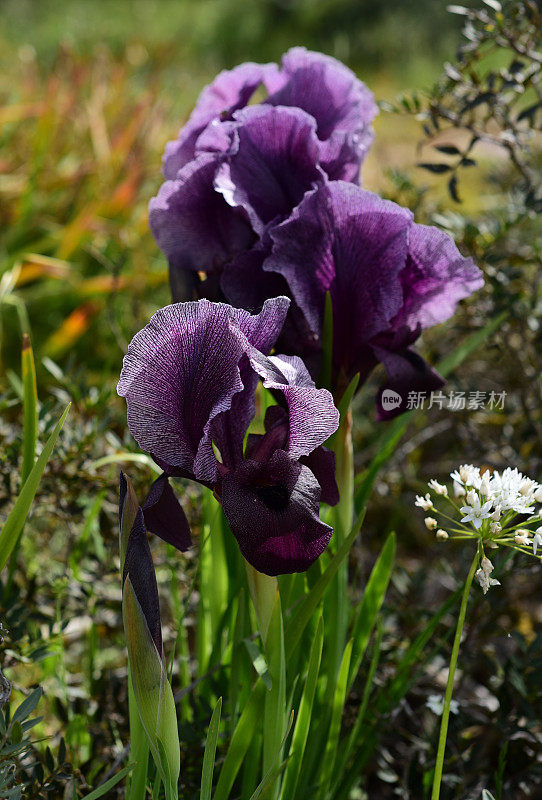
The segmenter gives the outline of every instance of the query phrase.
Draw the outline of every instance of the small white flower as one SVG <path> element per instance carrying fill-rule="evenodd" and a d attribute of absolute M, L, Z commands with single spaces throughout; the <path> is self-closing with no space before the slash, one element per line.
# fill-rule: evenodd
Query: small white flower
<path fill-rule="evenodd" d="M 538 546 L 542 544 L 542 528 L 538 528 L 535 534 L 532 542 L 533 548 L 533 553 L 536 557 Z"/>
<path fill-rule="evenodd" d="M 472 505 L 478 500 L 479 503 L 478 493 L 473 489 L 471 489 L 467 492 L 466 496 L 467 504 Z"/>
<path fill-rule="evenodd" d="M 416 497 L 415 506 L 422 508 L 424 511 L 428 511 L 433 508 L 433 503 L 428 492 L 424 497 L 417 495 Z"/>
<path fill-rule="evenodd" d="M 484 594 L 485 595 L 491 586 L 500 585 L 499 581 L 490 577 L 490 575 L 480 568 L 475 574 L 475 577 L 480 585 Z"/>
<path fill-rule="evenodd" d="M 490 518 L 495 522 L 499 522 L 501 515 L 501 510 L 499 506 L 497 506 L 493 513 L 492 513 Z"/>
<path fill-rule="evenodd" d="M 491 489 L 490 482 L 490 477 L 487 471 L 482 477 L 479 490 L 482 495 L 487 496 L 490 494 Z"/>
<path fill-rule="evenodd" d="M 439 695 L 430 695 L 427 700 L 426 705 L 435 715 L 440 716 L 442 715 L 444 707 L 444 697 Z M 452 699 L 450 702 L 450 712 L 456 715 L 459 711 L 459 705 L 457 701 Z"/>
<path fill-rule="evenodd" d="M 489 518 L 491 514 L 492 503 L 491 499 L 487 501 L 482 505 L 479 497 L 476 495 L 470 505 L 465 506 L 460 509 L 461 513 L 465 515 L 461 520 L 463 523 L 470 522 L 477 530 L 481 527 L 483 520 Z"/>
<path fill-rule="evenodd" d="M 431 479 L 428 484 L 429 488 L 433 490 L 437 494 L 443 496 L 447 496 L 448 490 L 446 486 L 437 482 L 436 479 Z"/>
<path fill-rule="evenodd" d="M 449 538 L 449 534 L 444 530 L 443 529 L 439 529 L 436 533 L 436 538 L 440 540 L 446 540 Z"/>
<path fill-rule="evenodd" d="M 465 489 L 461 484 L 454 480 L 453 485 L 454 496 L 457 498 L 462 497 L 466 495 L 466 491 Z"/>
<path fill-rule="evenodd" d="M 542 503 L 542 486 L 539 486 L 535 491 L 533 495 L 533 499 L 537 502 Z"/>
<path fill-rule="evenodd" d="M 452 479 L 457 482 L 466 486 L 478 486 L 480 481 L 480 473 L 479 468 L 475 467 L 472 465 L 465 464 L 460 466 L 458 470 L 454 471 L 451 475 Z"/>
<path fill-rule="evenodd" d="M 437 520 L 431 517 L 426 517 L 424 521 L 426 526 L 429 530 L 434 530 L 437 528 L 438 524 Z"/>
<path fill-rule="evenodd" d="M 527 529 L 517 529 L 514 538 L 515 543 L 519 545 L 528 546 L 531 544 L 530 533 Z"/>

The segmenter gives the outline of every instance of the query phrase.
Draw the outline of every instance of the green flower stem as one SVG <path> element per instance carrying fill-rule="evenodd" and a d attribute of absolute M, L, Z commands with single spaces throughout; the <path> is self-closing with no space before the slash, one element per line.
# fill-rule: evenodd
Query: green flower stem
<path fill-rule="evenodd" d="M 271 689 L 265 693 L 263 720 L 263 776 L 272 770 L 282 759 L 282 743 L 286 725 L 286 674 L 283 621 L 280 596 L 277 578 L 260 573 L 246 562 L 247 579 L 268 664 L 269 675 L 271 679 Z M 268 787 L 266 796 L 272 800 L 277 800 L 280 786 L 278 775 Z"/>
<path fill-rule="evenodd" d="M 464 586 L 455 635 L 450 663 L 441 722 L 437 755 L 432 790 L 431 800 L 439 800 L 442 777 L 451 701 L 461 639 L 465 621 L 469 594 L 479 559 L 479 551 L 478 548 L 473 560 Z"/>

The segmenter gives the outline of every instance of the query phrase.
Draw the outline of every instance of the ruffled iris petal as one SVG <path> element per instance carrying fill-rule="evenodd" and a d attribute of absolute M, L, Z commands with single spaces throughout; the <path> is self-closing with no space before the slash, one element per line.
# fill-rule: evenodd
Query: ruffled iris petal
<path fill-rule="evenodd" d="M 146 327 L 133 338 L 125 357 L 117 391 L 127 399 L 129 429 L 142 449 L 156 455 L 164 469 L 171 474 L 180 470 L 204 482 L 213 482 L 217 475 L 216 461 L 211 442 L 211 428 L 214 420 L 231 409 L 234 396 L 245 388 L 238 367 L 248 343 L 270 349 L 282 326 L 289 302 L 286 297 L 267 301 L 259 315 L 252 316 L 246 311 L 206 301 L 172 305 L 158 311 Z M 233 420 L 230 415 L 231 429 L 222 421 L 231 438 L 243 439 L 253 411 L 253 397 L 249 396 Z"/>
<path fill-rule="evenodd" d="M 214 190 L 213 182 L 217 166 L 217 157 L 213 154 L 202 154 L 181 170 L 175 180 L 165 182 L 156 197 L 152 198 L 149 205 L 149 223 L 156 242 L 168 259 L 171 271 L 202 270 L 209 272 L 216 271 L 235 254 L 251 247 L 255 240 L 255 236 L 248 221 L 243 213 L 227 204 L 222 196 Z"/>
<path fill-rule="evenodd" d="M 222 162 L 216 173 L 215 187 L 232 207 L 241 207 L 245 210 L 256 233 L 262 235 L 270 222 L 286 217 L 315 183 L 323 181 L 325 176 L 318 164 L 318 141 L 316 136 L 314 119 L 300 109 L 279 107 L 275 108 L 264 105 L 249 107 L 234 114 L 235 124 L 232 129 L 233 140 L 230 154 Z"/>
<path fill-rule="evenodd" d="M 408 255 L 406 265 L 401 274 L 401 281 L 404 293 L 404 303 L 394 323 L 394 329 L 406 324 L 412 330 L 418 326 L 423 329 L 442 322 L 452 316 L 459 301 L 469 296 L 483 286 L 483 274 L 470 258 L 463 257 L 451 237 L 437 228 L 416 224 L 410 229 Z"/>
<path fill-rule="evenodd" d="M 163 172 L 166 179 L 174 179 L 181 168 L 194 157 L 197 140 L 204 129 L 212 120 L 217 118 L 228 119 L 234 111 L 245 106 L 259 85 L 265 80 L 268 85 L 274 85 L 273 79 L 279 71 L 275 64 L 257 64 L 248 62 L 240 65 L 233 69 L 223 71 L 202 91 L 188 122 L 181 130 L 177 139 L 167 144 L 163 160 Z"/>
<path fill-rule="evenodd" d="M 316 119 L 318 137 L 322 143 L 320 159 L 323 167 L 331 179 L 357 180 L 361 164 L 373 139 L 371 123 L 378 111 L 373 95 L 367 87 L 344 65 L 330 56 L 297 47 L 291 49 L 283 56 L 281 72 L 278 79 L 282 84 L 267 100 L 269 104 L 299 107 Z"/>
<path fill-rule="evenodd" d="M 321 335 L 326 291 L 330 290 L 333 309 L 334 362 L 337 370 L 343 369 L 352 377 L 368 359 L 367 347 L 372 337 L 387 329 L 402 305 L 403 291 L 398 276 L 406 264 L 409 228 L 412 224 L 412 214 L 406 209 L 346 182 L 338 181 L 320 187 L 307 195 L 288 220 L 269 232 L 274 242 L 272 254 L 262 268 L 283 274 L 297 304 L 304 313 L 311 328 L 317 335 Z"/>

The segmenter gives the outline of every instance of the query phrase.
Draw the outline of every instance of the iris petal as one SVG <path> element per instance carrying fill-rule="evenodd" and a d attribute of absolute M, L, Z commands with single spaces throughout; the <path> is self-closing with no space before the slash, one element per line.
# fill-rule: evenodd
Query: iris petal
<path fill-rule="evenodd" d="M 247 311 L 205 301 L 172 305 L 158 311 L 146 327 L 133 338 L 125 357 L 117 391 L 127 399 L 129 429 L 140 446 L 157 457 L 166 472 L 171 474 L 179 470 L 205 482 L 214 482 L 217 475 L 216 461 L 211 442 L 213 421 L 232 408 L 233 397 L 244 389 L 239 366 L 248 343 L 267 350 L 271 348 L 282 326 L 289 304 L 288 298 L 276 298 L 266 302 L 260 314 L 252 317 Z M 253 412 L 253 393 L 248 392 L 235 417 L 229 414 L 228 423 L 222 418 L 221 428 L 240 446 Z"/>
<path fill-rule="evenodd" d="M 166 179 L 174 179 L 181 168 L 194 157 L 196 142 L 202 131 L 215 118 L 229 118 L 234 111 L 245 106 L 264 79 L 269 85 L 273 85 L 273 78 L 279 70 L 275 64 L 257 64 L 248 62 L 240 65 L 233 69 L 222 71 L 202 92 L 188 122 L 181 130 L 177 139 L 167 144 L 163 161 L 163 171 Z"/>
<path fill-rule="evenodd" d="M 271 575 L 305 571 L 320 556 L 327 546 L 333 530 L 319 520 L 318 511 L 321 490 L 317 480 L 309 468 L 292 459 L 285 451 L 277 450 L 267 462 L 259 462 L 247 459 L 223 478 L 221 489 L 221 501 L 225 515 L 245 557 L 258 571 Z"/>

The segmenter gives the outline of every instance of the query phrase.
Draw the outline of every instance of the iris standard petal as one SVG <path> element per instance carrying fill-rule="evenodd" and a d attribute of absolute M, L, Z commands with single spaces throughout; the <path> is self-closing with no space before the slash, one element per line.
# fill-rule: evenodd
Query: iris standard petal
<path fill-rule="evenodd" d="M 188 164 L 179 172 L 175 180 L 165 182 L 156 197 L 152 198 L 149 205 L 149 224 L 157 244 L 167 257 L 171 270 L 216 271 L 236 253 L 244 251 L 252 246 L 256 238 L 246 217 L 240 209 L 233 209 L 214 188 L 213 182 L 217 167 L 217 156 L 213 154 L 204 154 Z"/>
<path fill-rule="evenodd" d="M 408 231 L 412 224 L 412 212 L 349 183 L 335 180 L 307 194 L 288 220 L 272 229 L 270 235 L 274 243 L 272 253 L 263 266 L 264 270 L 280 273 L 285 277 L 293 297 L 316 336 L 321 336 L 326 291 L 330 291 L 333 309 L 334 362 L 336 370 L 343 369 L 352 377 L 367 360 L 367 346 L 372 337 L 387 329 L 402 305 L 403 293 L 399 275 L 406 263 L 408 243 Z"/>
<path fill-rule="evenodd" d="M 300 107 L 316 119 L 318 138 L 326 144 L 321 150 L 322 165 L 331 179 L 357 180 L 361 164 L 373 139 L 371 123 L 378 111 L 372 92 L 343 64 L 330 56 L 307 50 L 303 47 L 294 47 L 282 57 L 282 67 L 279 77 L 282 84 L 267 100 L 269 104 Z"/>
<path fill-rule="evenodd" d="M 297 108 L 273 107 L 262 105 L 247 108 L 235 113 L 234 118 L 236 124 L 232 133 L 236 140 L 231 152 L 218 168 L 215 179 L 215 187 L 224 197 L 230 206 L 241 207 L 245 210 L 256 233 L 262 235 L 267 225 L 276 220 L 284 219 L 315 184 L 325 179 L 324 173 L 318 164 L 319 152 L 314 118 Z"/>
<path fill-rule="evenodd" d="M 334 404 L 333 397 L 327 389 L 317 389 L 301 359 L 296 356 L 274 356 L 266 357 L 254 348 L 250 348 L 249 357 L 252 367 L 262 379 L 265 387 L 280 393 L 284 396 L 288 409 L 288 443 L 286 449 L 294 459 L 307 455 L 323 443 L 337 430 L 339 422 L 339 413 Z"/>
<path fill-rule="evenodd" d="M 181 130 L 177 139 L 167 144 L 163 160 L 163 172 L 166 179 L 174 179 L 181 168 L 194 157 L 196 141 L 208 123 L 217 118 L 228 119 L 235 110 L 245 106 L 264 79 L 273 86 L 273 77 L 279 72 L 276 64 L 257 64 L 248 62 L 240 65 L 231 70 L 222 71 L 201 93 L 196 105 L 187 123 Z"/>
<path fill-rule="evenodd" d="M 221 501 L 227 520 L 244 556 L 258 571 L 271 575 L 305 571 L 320 556 L 327 546 L 333 530 L 319 520 L 318 511 L 321 490 L 317 480 L 310 470 L 281 450 L 277 450 L 269 460 L 264 462 L 245 460 L 235 469 L 224 476 L 221 487 Z"/>
<path fill-rule="evenodd" d="M 157 312 L 146 327 L 134 337 L 125 356 L 117 392 L 126 398 L 130 431 L 140 446 L 157 457 L 166 472 L 183 471 L 204 482 L 214 482 L 217 474 L 216 461 L 211 442 L 211 426 L 218 416 L 231 409 L 233 399 L 244 387 L 238 367 L 248 343 L 270 349 L 282 326 L 289 304 L 288 298 L 276 298 L 266 302 L 260 314 L 252 316 L 246 311 L 207 301 L 171 305 Z M 253 408 L 253 399 L 248 398 L 227 430 L 230 437 L 243 439 Z"/>

